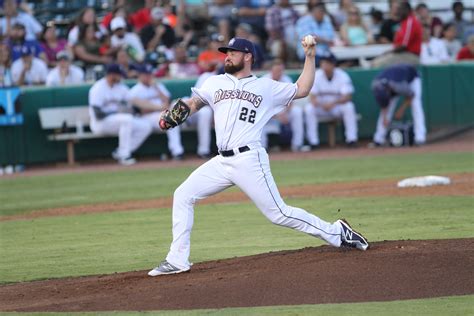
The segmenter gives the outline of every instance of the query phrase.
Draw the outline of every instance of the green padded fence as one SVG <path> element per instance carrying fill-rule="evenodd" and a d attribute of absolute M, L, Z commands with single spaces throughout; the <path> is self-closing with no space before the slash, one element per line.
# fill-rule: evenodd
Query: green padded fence
<path fill-rule="evenodd" d="M 48 141 L 47 136 L 49 132 L 41 130 L 38 114 L 38 110 L 43 107 L 53 107 L 83 105 L 87 104 L 88 92 L 90 85 L 50 88 L 43 87 L 33 88 L 24 88 L 20 97 L 24 119 L 24 125 L 11 127 L 0 126 L 0 165 L 13 164 L 33 164 L 66 161 L 65 143 Z M 425 66 L 420 68 L 423 82 L 423 104 L 426 114 L 428 130 L 448 126 L 460 126 L 474 123 L 474 64 L 453 64 L 438 66 Z M 353 81 L 355 92 L 353 99 L 358 113 L 362 115 L 359 125 L 359 138 L 370 138 L 374 132 L 378 111 L 370 89 L 371 80 L 379 72 L 375 70 L 350 69 L 348 72 Z M 109 158 L 110 154 L 117 144 L 116 140 L 109 138 L 81 141 L 76 146 L 76 157 L 78 161 L 94 158 Z M 166 139 L 165 135 L 153 135 L 138 152 L 138 156 L 158 156 L 162 153 L 167 152 Z M 187 80 L 164 80 L 163 82 L 171 92 L 173 98 L 189 95 L 195 79 Z M 182 138 L 186 151 L 191 152 L 195 151 L 196 145 L 196 138 L 194 133 L 185 133 Z M 295 80 L 300 73 L 292 70 L 289 74 Z M 342 140 L 342 126 L 338 132 L 338 141 Z M 322 128 L 323 142 L 326 129 Z M 133 81 L 126 84 L 132 85 Z"/>

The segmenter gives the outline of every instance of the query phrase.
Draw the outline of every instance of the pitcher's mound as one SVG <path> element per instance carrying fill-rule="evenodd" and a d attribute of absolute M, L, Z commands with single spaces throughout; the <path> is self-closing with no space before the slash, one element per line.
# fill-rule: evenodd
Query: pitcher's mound
<path fill-rule="evenodd" d="M 474 238 L 468 239 L 415 241 L 391 241 L 372 243 L 372 248 L 365 252 L 354 250 L 344 250 L 325 246 L 292 251 L 285 251 L 195 264 L 190 273 L 150 278 L 142 271 L 100 276 L 61 279 L 14 284 L 0 287 L 1 311 L 84 311 L 185 309 L 308 304 L 394 300 L 459 295 L 474 294 Z"/>

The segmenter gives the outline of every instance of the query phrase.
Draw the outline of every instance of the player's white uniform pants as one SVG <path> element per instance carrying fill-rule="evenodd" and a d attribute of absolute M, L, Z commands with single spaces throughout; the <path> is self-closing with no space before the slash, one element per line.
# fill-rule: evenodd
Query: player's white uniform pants
<path fill-rule="evenodd" d="M 292 133 L 291 147 L 296 149 L 302 146 L 304 142 L 304 113 L 303 108 L 299 106 L 293 105 L 289 110 L 288 117 Z M 272 122 L 272 118 L 262 130 L 262 135 L 261 142 L 263 147 L 268 148 L 268 134 L 274 132 L 274 126 L 270 125 L 276 122 Z"/>
<path fill-rule="evenodd" d="M 209 155 L 211 152 L 211 135 L 213 116 L 213 109 L 209 106 L 205 106 L 197 112 L 192 115 L 186 120 L 185 124 L 190 126 L 195 125 L 197 129 L 198 142 L 197 155 Z"/>
<path fill-rule="evenodd" d="M 412 90 L 414 93 L 411 106 L 412 117 L 414 126 L 414 134 L 416 143 L 422 143 L 426 142 L 426 133 L 425 118 L 423 109 L 422 104 L 422 91 L 421 82 L 420 78 L 415 78 L 410 85 Z M 387 127 L 383 123 L 383 116 L 380 112 L 377 124 L 376 131 L 373 138 L 374 142 L 381 144 L 385 143 L 387 131 Z M 391 121 L 399 100 L 399 96 L 391 98 L 387 111 L 387 117 L 389 121 Z"/>
<path fill-rule="evenodd" d="M 140 146 L 152 132 L 152 129 L 150 125 L 140 119 L 134 117 L 133 115 L 125 113 L 116 113 L 118 114 L 113 114 L 106 117 L 102 120 L 96 121 L 95 120 L 91 121 L 91 129 L 94 133 L 108 135 L 118 135 L 119 143 L 118 147 L 116 150 L 117 156 L 121 158 L 129 158 L 133 152 L 140 147 Z"/>
<path fill-rule="evenodd" d="M 216 156 L 199 167 L 175 190 L 173 201 L 173 240 L 166 260 L 177 267 L 182 269 L 190 267 L 189 257 L 190 253 L 190 239 L 194 216 L 194 205 L 197 201 L 222 191 L 234 185 L 238 186 L 255 204 L 268 219 L 275 224 L 295 229 L 320 238 L 332 245 L 339 247 L 341 243 L 341 227 L 338 223 L 332 224 L 324 221 L 302 209 L 286 205 L 280 195 L 271 173 L 268 155 L 263 147 L 258 146 L 249 151 L 235 155 L 231 157 Z"/>
<path fill-rule="evenodd" d="M 172 156 L 176 156 L 184 154 L 184 149 L 182 145 L 181 138 L 181 134 L 179 126 L 176 127 L 168 130 L 167 129 L 166 133 L 168 140 L 168 148 L 172 155 Z M 161 130 L 159 126 L 159 120 L 162 112 L 153 112 L 151 113 L 145 114 L 141 116 L 141 119 L 151 126 L 154 131 Z"/>
<path fill-rule="evenodd" d="M 355 142 L 358 138 L 358 134 L 357 119 L 354 105 L 351 101 L 346 103 L 337 105 L 328 111 L 325 110 L 321 107 L 316 107 L 309 103 L 305 105 L 305 112 L 306 134 L 308 142 L 312 145 L 319 145 L 320 141 L 319 139 L 318 122 L 318 118 L 328 117 L 331 118 L 338 118 L 342 117 L 344 125 L 346 142 Z"/>

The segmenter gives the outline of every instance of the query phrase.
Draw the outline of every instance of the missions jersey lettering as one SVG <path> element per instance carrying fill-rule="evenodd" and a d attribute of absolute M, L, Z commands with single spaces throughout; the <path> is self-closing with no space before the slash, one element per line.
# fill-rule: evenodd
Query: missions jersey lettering
<path fill-rule="evenodd" d="M 215 90 L 214 98 L 214 102 L 215 104 L 223 100 L 230 99 L 238 99 L 247 101 L 252 104 L 253 104 L 254 107 L 258 108 L 261 103 L 263 99 L 263 95 L 257 95 L 253 93 L 243 90 L 235 89 L 237 90 L 224 90 L 220 89 L 216 91 Z"/>

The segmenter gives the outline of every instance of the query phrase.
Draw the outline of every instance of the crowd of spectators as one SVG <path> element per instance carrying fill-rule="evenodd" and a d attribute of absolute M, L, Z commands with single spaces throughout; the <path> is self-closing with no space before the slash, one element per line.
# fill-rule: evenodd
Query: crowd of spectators
<path fill-rule="evenodd" d="M 452 3 L 452 19 L 444 21 L 435 15 L 425 3 L 419 3 L 413 8 L 408 1 L 389 0 L 389 12 L 383 12 L 373 9 L 367 14 L 362 13 L 354 0 L 340 0 L 337 10 L 329 11 L 324 1 L 311 0 L 297 9 L 291 0 L 268 0 L 264 1 L 236 0 L 219 0 L 207 1 L 205 10 L 199 10 L 199 6 L 187 5 L 185 1 L 155 0 L 145 0 L 143 6 L 137 9 L 133 7 L 133 1 L 115 0 L 105 16 L 98 17 L 93 7 L 85 7 L 68 27 L 60 30 L 53 20 L 42 26 L 24 1 L 4 0 L 0 28 L 1 45 L 0 85 L 54 85 L 71 84 L 97 80 L 104 74 L 104 65 L 114 62 L 121 65 L 128 78 L 138 78 L 137 67 L 146 64 L 152 65 L 154 77 L 174 77 L 178 78 L 195 77 L 204 72 L 211 72 L 223 64 L 224 55 L 217 52 L 217 47 L 224 44 L 234 36 L 248 39 L 256 43 L 257 55 L 255 69 L 269 69 L 272 59 L 284 60 L 286 68 L 299 68 L 304 57 L 299 41 L 307 34 L 313 34 L 318 42 L 316 60 L 326 55 L 336 46 L 349 47 L 376 44 L 393 44 L 393 50 L 373 60 L 372 66 L 382 66 L 400 61 L 425 64 L 444 63 L 474 58 L 474 24 L 467 20 L 463 3 L 459 0 Z"/>

